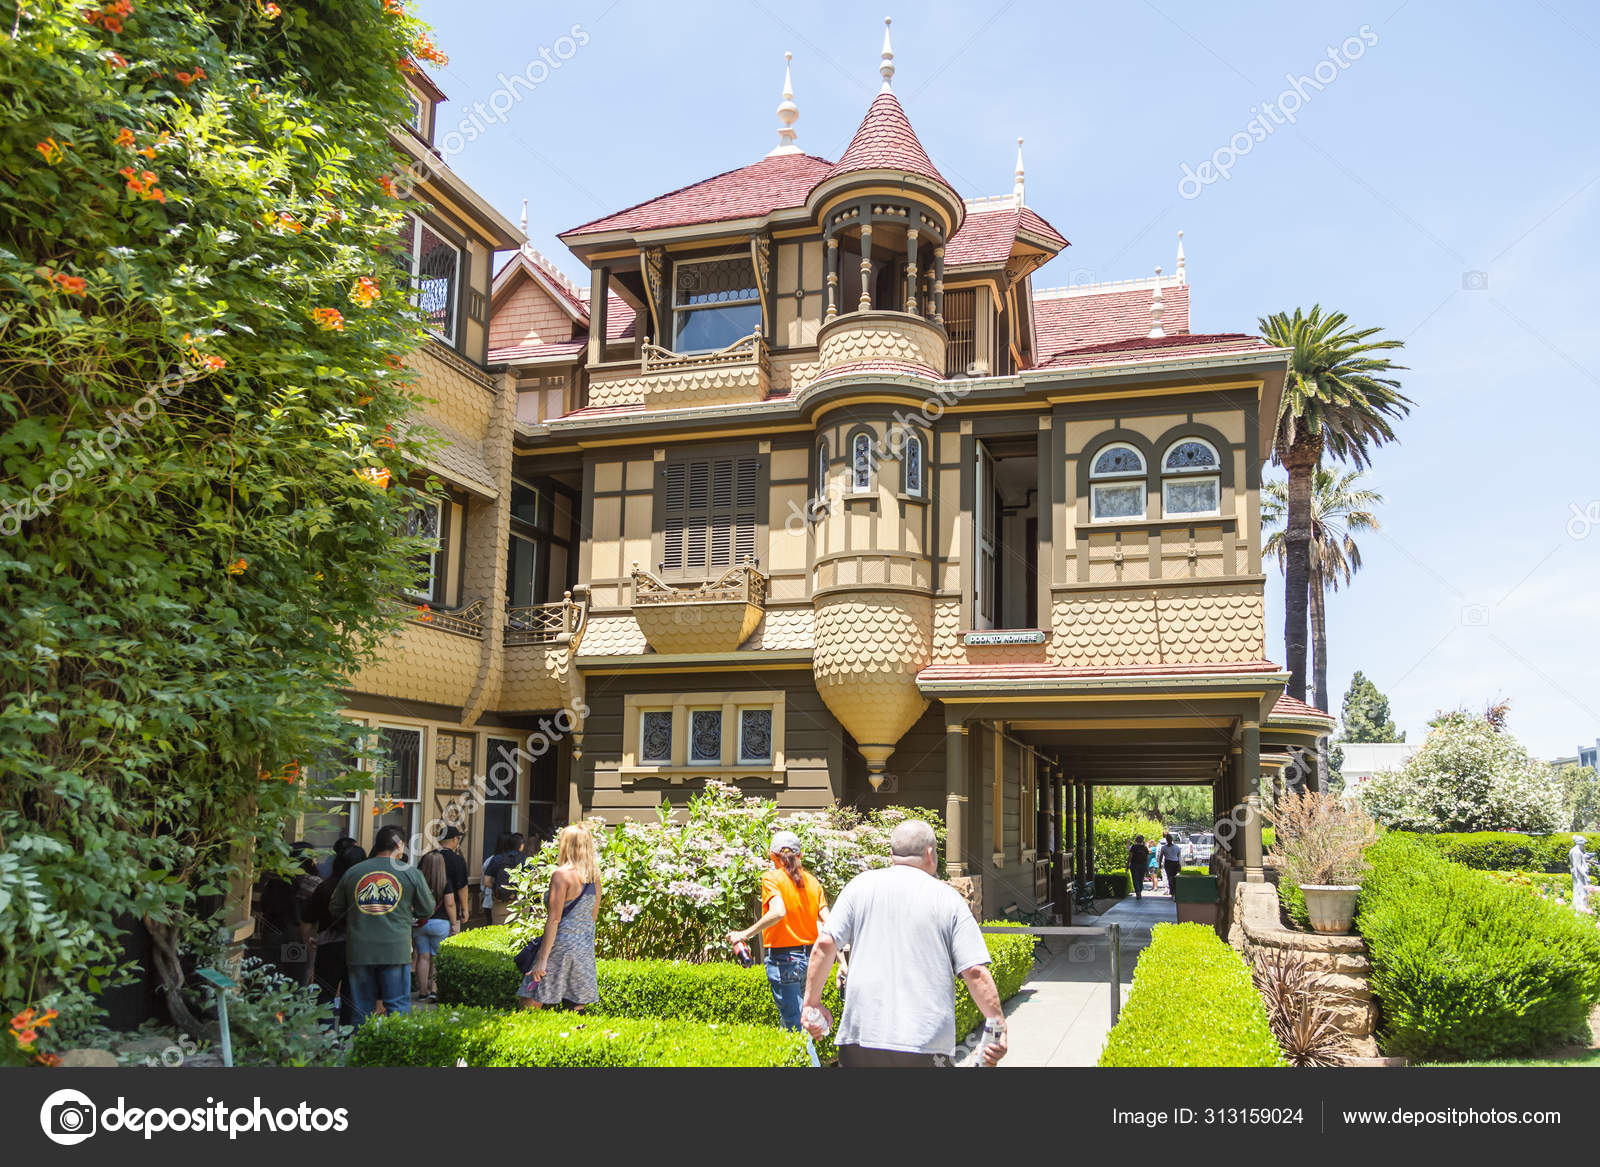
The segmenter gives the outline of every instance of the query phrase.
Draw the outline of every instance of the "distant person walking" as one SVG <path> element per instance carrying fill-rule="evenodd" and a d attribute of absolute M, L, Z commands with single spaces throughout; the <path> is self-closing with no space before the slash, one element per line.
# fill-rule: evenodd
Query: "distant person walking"
<path fill-rule="evenodd" d="M 354 865 L 342 877 L 329 906 L 333 919 L 345 919 L 347 931 L 346 955 L 353 1006 L 353 1024 L 361 1025 L 381 1001 L 387 1013 L 409 1013 L 411 1001 L 412 930 L 415 923 L 427 919 L 436 907 L 435 897 L 419 872 L 405 863 L 405 833 L 400 827 L 387 825 L 377 832 L 372 857 Z"/>
<path fill-rule="evenodd" d="M 1127 863 L 1130 874 L 1130 878 L 1137 902 L 1142 899 L 1142 894 L 1146 880 L 1150 873 L 1150 852 L 1143 835 L 1139 834 L 1135 836 L 1127 851 Z"/>
<path fill-rule="evenodd" d="M 458 925 L 452 929 L 452 934 L 464 925 L 470 910 L 469 889 L 470 885 L 469 872 L 465 858 L 459 853 L 464 833 L 459 827 L 452 825 L 446 827 L 439 837 L 438 847 L 428 854 L 438 854 L 445 865 L 448 893 L 456 902 L 456 910 L 453 918 Z"/>
<path fill-rule="evenodd" d="M 587 825 L 575 824 L 564 827 L 559 837 L 558 862 L 546 894 L 546 922 L 537 958 L 518 991 L 523 1009 L 564 1003 L 580 1010 L 598 1000 L 595 942 L 601 890 L 594 840 Z"/>
<path fill-rule="evenodd" d="M 819 936 L 819 924 L 828 919 L 828 908 L 821 884 L 802 864 L 802 846 L 797 834 L 781 830 L 773 835 L 769 850 L 772 865 L 761 875 L 761 917 L 747 929 L 728 933 L 729 945 L 745 944 L 758 933 L 762 936 L 766 974 L 783 1029 L 800 1030 L 800 1017 L 810 953 Z"/>
<path fill-rule="evenodd" d="M 849 987 L 836 1039 L 841 1067 L 951 1066 L 956 1044 L 954 977 L 962 977 L 981 1013 L 997 1026 L 996 1041 L 984 1047 L 984 1060 L 993 1065 L 1006 1053 L 1005 1020 L 998 992 L 988 969 L 989 953 L 976 921 L 960 893 L 937 877 L 937 841 L 932 827 L 919 820 L 909 820 L 896 826 L 890 837 L 892 867 L 864 872 L 845 886 L 821 930 L 809 961 L 802 1012 L 803 1027 L 815 1038 L 828 1031 L 819 1010 L 822 990 L 840 948 L 850 948 Z"/>
<path fill-rule="evenodd" d="M 1172 834 L 1168 833 L 1164 837 L 1160 850 L 1160 857 L 1165 870 L 1169 895 L 1175 896 L 1175 881 L 1181 869 L 1182 863 L 1181 846 L 1175 842 Z"/>
<path fill-rule="evenodd" d="M 451 878 L 444 851 L 436 850 L 425 854 L 417 868 L 437 903 L 431 915 L 414 928 L 413 992 L 431 1002 L 437 999 L 434 971 L 435 958 L 443 941 L 460 930 L 457 898 L 451 891 Z"/>

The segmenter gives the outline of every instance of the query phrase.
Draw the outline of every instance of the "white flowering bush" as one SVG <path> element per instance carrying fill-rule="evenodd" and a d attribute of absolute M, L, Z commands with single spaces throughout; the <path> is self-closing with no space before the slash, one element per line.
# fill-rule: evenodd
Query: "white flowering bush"
<path fill-rule="evenodd" d="M 831 903 L 850 879 L 866 870 L 889 865 L 889 835 L 895 826 L 909 818 L 922 818 L 935 827 L 943 854 L 943 822 L 932 810 L 898 807 L 863 812 L 841 807 L 780 815 L 775 801 L 741 795 L 732 785 L 711 782 L 676 815 L 664 802 L 654 822 L 625 821 L 610 829 L 600 817 L 587 820 L 595 837 L 604 894 L 596 941 L 597 956 L 626 959 L 677 959 L 698 962 L 727 956 L 726 933 L 749 926 L 758 914 L 760 875 L 770 864 L 768 847 L 774 831 L 793 831 L 802 840 L 804 865 L 817 877 Z M 511 876 L 517 899 L 511 904 L 507 922 L 520 934 L 531 938 L 542 930 L 545 916 L 544 895 L 557 860 L 557 842 L 553 839 Z"/>
<path fill-rule="evenodd" d="M 1561 826 L 1562 788 L 1548 764 L 1533 758 L 1514 736 L 1483 719 L 1463 714 L 1450 714 L 1438 721 L 1419 752 L 1399 771 L 1377 774 L 1361 785 L 1359 797 L 1370 815 L 1388 827 L 1421 832 L 1516 831 L 1538 833 L 1554 831 Z"/>

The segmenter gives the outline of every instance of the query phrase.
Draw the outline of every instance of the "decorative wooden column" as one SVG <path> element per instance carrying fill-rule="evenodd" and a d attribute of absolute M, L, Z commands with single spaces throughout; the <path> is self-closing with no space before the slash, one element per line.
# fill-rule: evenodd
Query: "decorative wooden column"
<path fill-rule="evenodd" d="M 1260 805 L 1260 782 L 1261 772 L 1259 723 L 1247 721 L 1242 726 L 1240 763 L 1242 772 L 1245 813 L 1243 854 L 1246 880 L 1250 882 L 1264 882 L 1264 876 Z"/>
<path fill-rule="evenodd" d="M 934 248 L 934 282 L 933 286 L 934 312 L 934 320 L 942 327 L 944 323 L 943 310 L 944 278 L 944 247 L 942 244 Z"/>
<path fill-rule="evenodd" d="M 907 262 L 905 311 L 909 314 L 917 315 L 919 302 L 918 293 L 918 277 L 917 256 L 919 231 L 915 228 L 909 228 L 907 232 Z"/>
<path fill-rule="evenodd" d="M 830 232 L 826 241 L 826 292 L 827 300 L 825 314 L 825 319 L 830 321 L 836 318 L 838 311 L 839 277 L 838 270 L 838 239 L 836 234 Z"/>
<path fill-rule="evenodd" d="M 591 269 L 590 321 L 587 360 L 590 367 L 600 364 L 605 360 L 609 285 L 609 269 L 602 265 Z M 663 341 L 669 348 L 671 342 Z"/>
<path fill-rule="evenodd" d="M 872 225 L 869 212 L 864 215 L 860 231 L 861 258 L 860 263 L 861 292 L 856 310 L 863 312 L 872 310 L 871 243 Z"/>
<path fill-rule="evenodd" d="M 1086 878 L 1092 888 L 1094 882 L 1096 869 L 1093 838 L 1094 802 L 1094 789 L 1092 784 L 1085 784 L 1085 808 L 1084 841 Z"/>
<path fill-rule="evenodd" d="M 946 721 L 946 875 L 951 878 L 965 875 L 964 850 L 964 821 L 967 804 L 967 727 L 964 721 Z"/>

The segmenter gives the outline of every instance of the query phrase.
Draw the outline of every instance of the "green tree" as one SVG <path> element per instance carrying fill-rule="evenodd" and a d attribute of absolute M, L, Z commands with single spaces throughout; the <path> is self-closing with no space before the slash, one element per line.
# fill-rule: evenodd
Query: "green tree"
<path fill-rule="evenodd" d="M 1309 589 L 1315 708 L 1330 710 L 1328 686 L 1326 593 L 1348 584 L 1361 566 L 1361 552 L 1350 532 L 1377 530 L 1380 524 L 1370 508 L 1383 503 L 1382 495 L 1357 485 L 1361 470 L 1339 474 L 1321 465 L 1315 470 L 1311 500 L 1311 557 Z M 1263 528 L 1283 527 L 1288 511 L 1288 484 L 1281 479 L 1264 483 L 1261 504 Z M 1286 566 L 1287 542 L 1283 529 L 1271 533 L 1263 544 L 1263 553 L 1276 556 L 1281 569 Z"/>
<path fill-rule="evenodd" d="M 1353 677 L 1342 704 L 1342 741 L 1354 743 L 1404 743 L 1406 733 L 1399 730 L 1391 716 L 1389 699 L 1358 669 Z"/>
<path fill-rule="evenodd" d="M 1600 781 L 1594 767 L 1582 766 L 1569 763 L 1556 768 L 1555 778 L 1562 792 L 1562 812 L 1565 829 L 1573 831 L 1588 830 L 1600 825 Z"/>
<path fill-rule="evenodd" d="M 10 1009 L 45 1001 L 83 1012 L 93 994 L 124 973 L 127 920 L 143 920 L 155 942 L 150 960 L 175 1021 L 196 1033 L 204 1026 L 182 991 L 187 960 L 208 958 L 224 897 L 248 896 L 249 870 L 284 863 L 283 829 L 308 801 L 301 766 L 352 747 L 338 689 L 394 628 L 386 597 L 403 584 L 416 543 L 397 534 L 421 495 L 404 484 L 405 465 L 426 453 L 400 423 L 411 407 L 401 358 L 422 336 L 395 248 L 400 217 L 389 128 L 409 116 L 402 67 L 437 52 L 395 0 L 64 3 L 15 4 L 0 31 L 0 287 L 0 588 L 8 612 L 0 638 L 0 999 Z"/>
<path fill-rule="evenodd" d="M 1312 566 L 1312 497 L 1315 472 L 1325 451 L 1361 470 L 1370 464 L 1370 450 L 1395 439 L 1391 421 L 1408 414 L 1411 402 L 1399 392 L 1399 381 L 1388 375 L 1404 368 L 1377 354 L 1404 346 L 1400 339 L 1374 339 L 1380 328 L 1351 329 L 1344 313 L 1323 314 L 1319 304 L 1309 312 L 1277 313 L 1258 321 L 1264 340 L 1292 352 L 1275 426 L 1273 459 L 1287 470 L 1284 570 L 1286 583 L 1285 650 L 1290 677 L 1287 693 L 1302 702 L 1306 698 L 1308 609 Z"/>

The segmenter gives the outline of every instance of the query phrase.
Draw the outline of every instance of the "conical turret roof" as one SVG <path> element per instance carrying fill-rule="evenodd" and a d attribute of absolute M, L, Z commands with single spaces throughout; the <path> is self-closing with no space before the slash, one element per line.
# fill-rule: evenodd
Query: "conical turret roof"
<path fill-rule="evenodd" d="M 826 178 L 831 179 L 847 173 L 871 170 L 896 170 L 911 173 L 934 181 L 953 191 L 953 187 L 936 168 L 928 156 L 895 94 L 886 87 L 875 98 L 848 147 Z"/>

